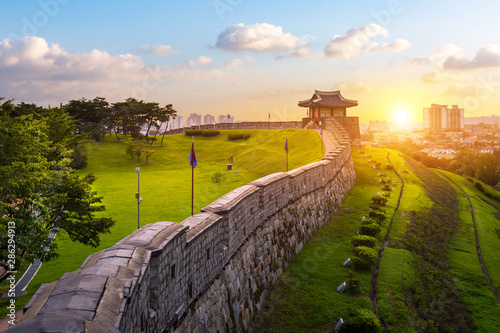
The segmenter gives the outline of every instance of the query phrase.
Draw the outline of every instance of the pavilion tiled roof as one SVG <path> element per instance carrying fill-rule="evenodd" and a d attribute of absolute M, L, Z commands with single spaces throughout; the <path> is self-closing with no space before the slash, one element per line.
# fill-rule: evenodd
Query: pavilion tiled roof
<path fill-rule="evenodd" d="M 315 106 L 331 108 L 334 107 L 340 107 L 345 108 L 357 106 L 358 102 L 354 100 L 345 99 L 340 93 L 340 91 L 334 91 L 328 92 L 315 90 L 315 92 L 310 100 L 299 101 L 298 105 L 301 107 L 306 107 Z"/>

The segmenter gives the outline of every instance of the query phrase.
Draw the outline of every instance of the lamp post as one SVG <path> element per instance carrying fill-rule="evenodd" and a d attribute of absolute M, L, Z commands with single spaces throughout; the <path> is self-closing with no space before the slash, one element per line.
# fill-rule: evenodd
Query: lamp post
<path fill-rule="evenodd" d="M 137 220 L 138 226 L 138 230 L 140 227 L 140 204 L 143 200 L 144 199 L 140 198 L 140 167 L 136 167 L 135 171 L 137 172 L 138 176 L 138 190 L 136 194 L 137 201 L 138 205 L 138 222 Z"/>

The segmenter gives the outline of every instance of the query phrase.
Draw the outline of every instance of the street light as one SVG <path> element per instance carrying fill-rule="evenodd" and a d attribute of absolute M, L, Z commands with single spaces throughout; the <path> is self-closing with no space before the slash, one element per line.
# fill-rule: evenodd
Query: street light
<path fill-rule="evenodd" d="M 138 205 L 138 230 L 140 227 L 140 204 L 143 200 L 143 198 L 140 198 L 140 167 L 136 167 L 135 170 L 137 172 L 138 176 L 138 192 L 136 193 L 136 197 Z"/>

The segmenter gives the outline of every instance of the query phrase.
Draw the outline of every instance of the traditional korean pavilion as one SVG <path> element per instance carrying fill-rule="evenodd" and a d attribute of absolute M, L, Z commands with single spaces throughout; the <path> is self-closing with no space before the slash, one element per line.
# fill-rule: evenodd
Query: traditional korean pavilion
<path fill-rule="evenodd" d="M 303 101 L 299 101 L 298 106 L 308 108 L 308 117 L 310 121 L 314 121 L 314 123 L 318 123 L 323 117 L 346 117 L 346 108 L 357 106 L 358 102 L 355 100 L 350 100 L 343 97 L 340 93 L 340 91 L 334 91 L 328 92 L 315 90 L 315 92 L 311 98 Z"/>

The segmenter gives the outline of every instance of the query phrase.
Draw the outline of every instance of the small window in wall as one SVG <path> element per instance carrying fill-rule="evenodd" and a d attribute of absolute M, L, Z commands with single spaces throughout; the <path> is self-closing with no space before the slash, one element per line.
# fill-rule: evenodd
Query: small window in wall
<path fill-rule="evenodd" d="M 175 264 L 171 266 L 171 278 L 174 279 L 176 274 L 175 269 Z"/>
<path fill-rule="evenodd" d="M 206 254 L 207 261 L 208 260 L 210 260 L 210 249 L 207 249 Z"/>

